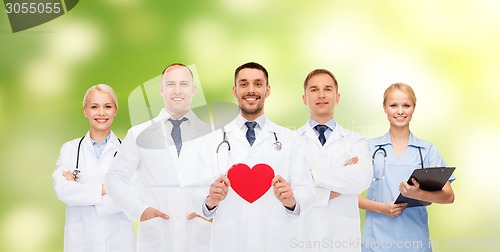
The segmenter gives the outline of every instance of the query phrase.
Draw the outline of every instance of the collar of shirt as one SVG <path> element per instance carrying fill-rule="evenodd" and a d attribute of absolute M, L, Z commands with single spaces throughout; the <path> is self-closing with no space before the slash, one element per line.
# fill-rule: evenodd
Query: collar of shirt
<path fill-rule="evenodd" d="M 427 144 L 423 141 L 414 136 L 412 132 L 410 131 L 409 139 L 408 142 L 408 146 L 410 146 L 418 148 L 426 148 L 427 146 Z M 375 138 L 374 145 L 377 146 L 381 146 L 392 145 L 392 142 L 389 131 L 383 135 L 383 136 L 376 139 Z"/>
<path fill-rule="evenodd" d="M 187 118 L 188 120 L 183 122 L 180 124 L 181 132 L 182 136 L 184 134 L 183 131 L 189 127 L 191 123 L 191 122 L 196 116 L 192 110 L 190 110 L 185 114 L 177 119 L 173 118 L 165 109 L 162 109 L 158 118 L 164 122 L 167 127 L 167 129 L 170 129 L 171 130 L 173 126 L 172 124 L 168 119 L 172 118 L 172 120 L 179 120 L 183 118 Z"/>
<path fill-rule="evenodd" d="M 162 108 L 158 117 L 156 117 L 160 119 L 158 120 L 161 120 L 167 123 L 169 118 L 175 119 L 163 108 Z M 187 113 L 177 119 L 181 119 L 184 117 L 188 119 L 188 121 L 191 121 L 195 116 L 194 112 L 191 110 L 190 109 Z M 171 124 L 170 121 L 169 123 Z"/>
<path fill-rule="evenodd" d="M 179 120 L 183 118 L 187 118 L 188 120 L 182 122 L 179 127 L 180 127 L 181 131 L 181 138 L 183 142 L 187 139 L 189 139 L 189 132 L 191 123 L 196 116 L 192 110 L 189 110 L 187 113 L 175 120 Z M 165 129 L 165 133 L 168 137 L 166 138 L 168 143 L 172 145 L 173 144 L 174 144 L 173 140 L 171 137 L 171 133 L 173 128 L 173 124 L 168 119 L 172 118 L 173 121 L 175 119 L 163 108 L 160 113 L 161 114 L 157 117 L 161 120 L 163 120 Z"/>
<path fill-rule="evenodd" d="M 247 127 L 245 124 L 248 120 L 243 117 L 240 112 L 237 117 L 236 116 L 235 122 L 237 126 L 243 133 L 244 134 L 246 134 L 248 128 Z M 261 131 L 265 124 L 266 120 L 265 113 L 254 120 L 257 124 L 255 128 L 254 129 L 256 137 L 260 131 Z"/>
<path fill-rule="evenodd" d="M 97 159 L 100 159 L 108 141 L 109 141 L 111 134 L 107 134 L 109 135 L 103 140 L 102 144 L 99 145 L 99 143 L 95 141 L 91 138 L 90 139 L 92 143 L 93 148 L 96 154 Z"/>
<path fill-rule="evenodd" d="M 335 118 L 332 118 L 323 125 L 329 126 L 328 127 L 324 134 L 325 134 L 325 138 L 328 139 L 331 134 L 336 127 L 336 123 L 334 119 Z M 310 118 L 308 122 L 309 122 L 309 126 L 312 128 L 315 133 L 318 138 L 319 136 L 319 132 L 314 127 L 320 124 L 315 120 L 311 118 Z"/>

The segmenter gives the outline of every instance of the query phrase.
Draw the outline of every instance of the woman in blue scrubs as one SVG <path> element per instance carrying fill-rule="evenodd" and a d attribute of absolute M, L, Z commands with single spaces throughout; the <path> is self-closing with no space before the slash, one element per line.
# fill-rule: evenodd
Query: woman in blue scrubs
<path fill-rule="evenodd" d="M 442 167 L 446 164 L 435 146 L 430 143 L 415 137 L 410 130 L 409 126 L 416 104 L 416 97 L 414 91 L 409 85 L 401 83 L 389 85 L 384 94 L 383 108 L 390 124 L 389 132 L 382 136 L 369 141 L 370 150 L 374 157 L 373 161 L 374 175 L 373 180 L 368 190 L 368 197 L 359 196 L 359 207 L 367 211 L 363 235 L 363 246 L 362 251 L 432 251 L 429 235 L 427 208 L 424 206 L 407 208 L 407 203 L 393 204 L 400 193 L 407 197 L 435 203 L 448 204 L 453 203 L 454 195 L 451 185 L 453 175 L 441 190 L 432 192 L 420 190 L 418 183 L 413 180 L 414 185 L 410 185 L 406 182 L 414 169 L 424 167 Z"/>

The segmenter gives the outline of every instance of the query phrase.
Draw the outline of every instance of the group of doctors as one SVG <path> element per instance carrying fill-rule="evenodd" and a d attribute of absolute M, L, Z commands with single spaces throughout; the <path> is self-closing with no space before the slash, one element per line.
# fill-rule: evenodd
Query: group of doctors
<path fill-rule="evenodd" d="M 407 84 L 392 84 L 384 93 L 383 107 L 390 124 L 389 132 L 381 137 L 368 141 L 361 135 L 344 128 L 334 120 L 334 110 L 340 100 L 339 86 L 335 77 L 329 70 L 317 69 L 309 73 L 304 82 L 303 102 L 309 108 L 310 119 L 295 132 L 274 123 L 265 116 L 264 105 L 271 92 L 267 70 L 259 63 L 249 62 L 236 68 L 232 90 L 240 109 L 236 118 L 220 129 L 214 130 L 190 109 L 192 99 L 196 91 L 191 70 L 183 64 L 172 64 L 163 71 L 159 90 L 165 105 L 156 118 L 131 128 L 122 142 L 110 129 L 118 108 L 117 98 L 111 87 L 101 84 L 91 87 L 85 95 L 83 103 L 84 116 L 89 119 L 90 129 L 86 136 L 64 143 L 52 177 L 57 197 L 66 204 L 64 251 L 340 251 L 431 251 L 426 207 L 406 208 L 405 204 L 392 204 L 399 193 L 411 198 L 438 203 L 453 203 L 454 196 L 450 183 L 454 177 L 438 192 L 421 191 L 417 182 L 410 186 L 405 181 L 416 167 L 446 166 L 435 146 L 417 138 L 410 132 L 409 126 L 416 103 L 415 93 Z M 365 229 L 361 243 L 359 208 L 367 210 Z M 395 246 L 402 241 L 421 241 L 423 245 L 411 248 Z M 374 150 L 384 149 L 383 162 L 374 162 Z M 139 220 L 136 236 L 132 220 Z M 242 179 L 234 173 L 245 171 Z M 360 196 L 368 188 L 368 198 Z"/>

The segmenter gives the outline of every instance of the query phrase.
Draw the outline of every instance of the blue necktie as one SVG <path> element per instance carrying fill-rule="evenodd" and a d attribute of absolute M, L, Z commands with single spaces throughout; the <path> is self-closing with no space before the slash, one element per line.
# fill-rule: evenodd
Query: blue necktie
<path fill-rule="evenodd" d="M 245 124 L 247 127 L 248 128 L 246 133 L 246 137 L 250 145 L 252 146 L 256 138 L 254 129 L 257 124 L 257 122 L 253 121 L 249 121 L 245 122 Z"/>
<path fill-rule="evenodd" d="M 319 137 L 318 138 L 323 147 L 326 141 L 325 132 L 328 128 L 328 126 L 319 124 L 314 127 L 318 132 L 319 133 Z"/>
<path fill-rule="evenodd" d="M 180 155 L 180 151 L 182 147 L 182 141 L 180 125 L 183 121 L 187 121 L 188 119 L 184 117 L 184 118 L 177 120 L 171 118 L 167 119 L 172 123 L 173 127 L 171 133 L 171 135 L 177 150 L 178 156 Z"/>

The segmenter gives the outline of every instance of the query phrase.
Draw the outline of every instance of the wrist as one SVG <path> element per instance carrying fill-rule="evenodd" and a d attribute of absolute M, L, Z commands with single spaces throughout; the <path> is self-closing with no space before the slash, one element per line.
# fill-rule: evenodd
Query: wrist
<path fill-rule="evenodd" d="M 294 198 L 293 201 L 289 204 L 283 204 L 285 207 L 286 208 L 291 211 L 295 211 L 294 210 L 296 206 L 296 202 Z"/>
<path fill-rule="evenodd" d="M 384 212 L 385 204 L 383 203 L 378 202 L 377 207 L 374 209 L 376 213 L 383 214 Z"/>
<path fill-rule="evenodd" d="M 215 209 L 215 207 L 218 205 L 214 202 L 212 201 L 214 200 L 211 200 L 210 196 L 207 196 L 206 201 L 205 199 L 205 204 L 207 208 L 209 211 Z"/>

